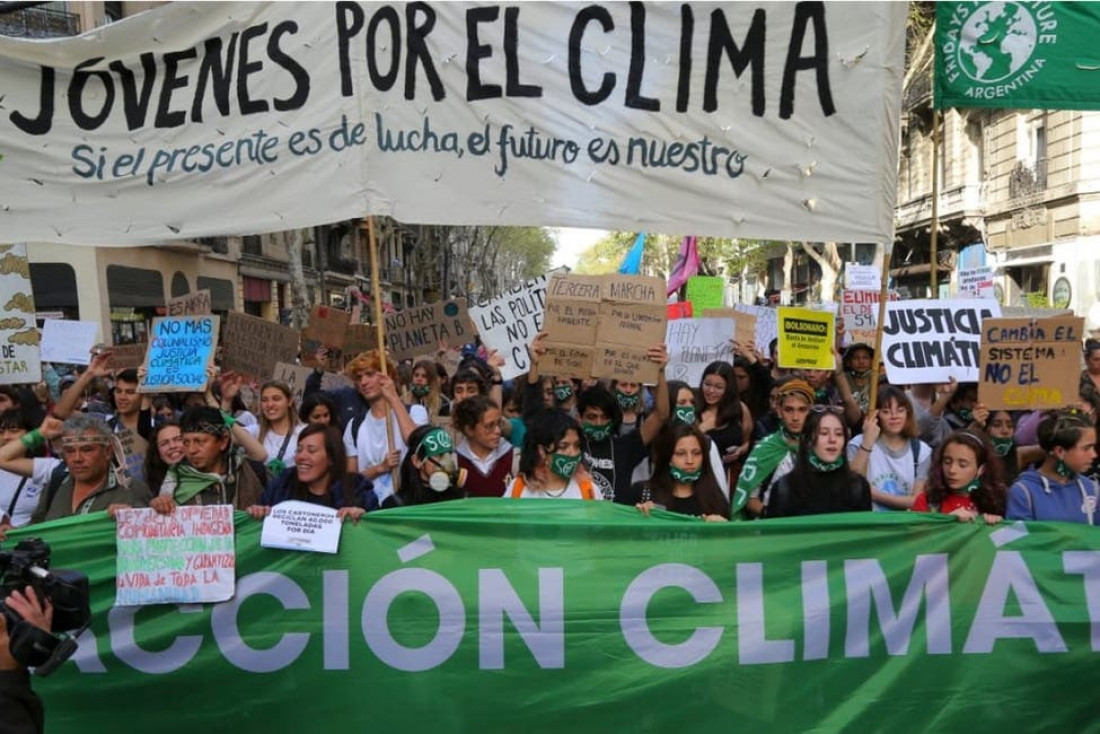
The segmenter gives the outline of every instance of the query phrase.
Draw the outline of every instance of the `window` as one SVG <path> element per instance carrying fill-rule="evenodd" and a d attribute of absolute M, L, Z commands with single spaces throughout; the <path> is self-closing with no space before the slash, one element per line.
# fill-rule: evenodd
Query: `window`
<path fill-rule="evenodd" d="M 967 153 L 966 170 L 966 180 L 970 185 L 985 182 L 984 137 L 984 129 L 981 121 L 969 121 L 966 126 Z"/>
<path fill-rule="evenodd" d="M 259 235 L 249 235 L 242 238 L 242 252 L 247 255 L 259 256 L 263 256 L 262 237 Z"/>

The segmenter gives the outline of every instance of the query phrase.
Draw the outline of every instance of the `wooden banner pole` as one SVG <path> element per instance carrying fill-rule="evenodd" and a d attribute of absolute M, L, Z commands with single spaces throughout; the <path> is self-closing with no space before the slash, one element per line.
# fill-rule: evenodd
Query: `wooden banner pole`
<path fill-rule="evenodd" d="M 886 313 L 887 302 L 889 295 L 889 275 L 893 248 L 892 243 L 884 248 L 883 264 L 881 276 L 880 298 L 874 343 L 874 350 L 871 373 L 871 383 L 868 402 L 868 410 L 875 410 L 879 383 L 879 372 L 882 362 L 882 350 L 881 345 Z"/>
<path fill-rule="evenodd" d="M 378 261 L 378 251 L 373 216 L 369 216 L 366 221 L 371 271 L 371 282 L 376 328 L 376 333 L 381 374 L 387 374 L 387 362 L 385 344 L 385 331 L 384 318 Z M 389 403 L 385 404 L 385 421 L 388 449 L 391 454 L 395 449 L 395 438 Z M 398 488 L 398 469 L 394 467 L 391 471 L 394 490 Z"/>

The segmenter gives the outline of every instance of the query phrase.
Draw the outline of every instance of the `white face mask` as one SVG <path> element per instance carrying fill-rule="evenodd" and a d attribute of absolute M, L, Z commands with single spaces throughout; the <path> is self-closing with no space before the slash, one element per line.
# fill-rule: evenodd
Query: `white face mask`
<path fill-rule="evenodd" d="M 441 493 L 446 491 L 452 487 L 463 488 L 466 478 L 466 470 L 458 468 L 453 454 L 443 454 L 426 460 L 431 464 L 432 470 L 429 476 L 428 484 L 431 489 Z"/>

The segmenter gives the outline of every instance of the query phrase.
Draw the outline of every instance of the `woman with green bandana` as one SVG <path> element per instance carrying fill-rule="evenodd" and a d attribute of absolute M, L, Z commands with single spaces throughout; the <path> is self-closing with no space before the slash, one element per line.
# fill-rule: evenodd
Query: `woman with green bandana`
<path fill-rule="evenodd" d="M 449 415 L 449 401 L 441 393 L 440 378 L 434 361 L 426 359 L 416 362 L 413 366 L 409 386 L 407 403 L 423 406 L 427 412 L 431 423 L 437 424 L 439 415 Z"/>
<path fill-rule="evenodd" d="M 928 489 L 917 496 L 912 508 L 915 512 L 935 512 L 956 516 L 960 522 L 974 522 L 980 518 L 989 525 L 1000 523 L 1005 513 L 1006 493 L 1001 464 L 992 445 L 979 434 L 961 430 L 950 435 L 936 451 L 933 457 Z"/>
<path fill-rule="evenodd" d="M 645 417 L 643 389 L 641 383 L 627 380 L 612 380 L 611 387 L 616 402 L 622 412 L 622 420 L 618 433 L 625 434 L 639 429 Z"/>
<path fill-rule="evenodd" d="M 848 432 L 841 409 L 829 406 L 815 406 L 806 422 L 800 438 L 797 458 L 794 468 L 777 482 L 769 495 L 766 516 L 772 518 L 850 512 L 871 511 L 870 485 L 864 477 L 851 471 L 847 463 L 845 450 L 848 439 Z"/>
<path fill-rule="evenodd" d="M 1013 414 L 1006 410 L 988 411 L 983 404 L 978 403 L 974 409 L 975 420 L 985 427 L 985 435 L 989 438 L 995 454 L 1000 458 L 1003 465 L 1005 483 L 1009 485 L 1014 482 L 1022 468 L 1042 463 L 1047 455 L 1039 445 L 1018 445 L 1016 439 L 1016 420 Z"/>
<path fill-rule="evenodd" d="M 653 509 L 663 509 L 668 511 L 702 518 L 710 522 L 729 521 L 730 510 L 728 501 L 718 485 L 710 465 L 709 439 L 694 425 L 679 423 L 671 426 L 661 434 L 656 444 L 653 476 L 649 481 L 634 484 L 626 500 L 647 515 Z"/>
<path fill-rule="evenodd" d="M 736 513 L 743 508 L 749 517 L 758 517 L 762 515 L 771 488 L 780 478 L 793 469 L 795 456 L 806 419 L 814 402 L 814 391 L 807 382 L 801 379 L 792 379 L 775 389 L 780 423 L 780 429 L 756 444 L 745 463 L 738 480 L 731 503 L 732 512 Z"/>
<path fill-rule="evenodd" d="M 876 511 L 905 510 L 912 508 L 915 497 L 925 490 L 933 450 L 917 438 L 917 426 L 912 403 L 904 391 L 893 385 L 885 385 L 878 391 L 875 408 L 864 421 L 863 432 L 848 445 L 847 457 L 852 470 L 868 478 Z"/>
<path fill-rule="evenodd" d="M 464 498 L 465 471 L 457 467 L 454 445 L 449 432 L 439 427 L 420 426 L 410 434 L 408 444 L 410 448 L 401 465 L 399 488 L 392 501 L 387 498 L 382 507 L 397 505 L 415 505 Z"/>
<path fill-rule="evenodd" d="M 570 499 L 603 500 L 586 471 L 580 471 L 585 443 L 583 432 L 579 423 L 565 412 L 557 409 L 545 409 L 532 415 L 520 461 L 519 472 L 506 489 L 503 496 L 518 499 Z"/>
<path fill-rule="evenodd" d="M 949 390 L 942 392 L 927 414 L 918 417 L 920 438 L 934 448 L 939 446 L 950 433 L 957 430 L 982 430 L 983 426 L 974 423 L 974 411 L 977 401 L 977 383 L 959 383 L 953 377 L 949 383 Z"/>

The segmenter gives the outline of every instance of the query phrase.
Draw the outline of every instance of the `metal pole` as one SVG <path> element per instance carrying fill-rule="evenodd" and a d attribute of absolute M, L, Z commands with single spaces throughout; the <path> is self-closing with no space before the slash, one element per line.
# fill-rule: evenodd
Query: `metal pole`
<path fill-rule="evenodd" d="M 933 109 L 932 143 L 933 151 L 932 160 L 932 201 L 930 247 L 930 270 L 931 298 L 938 298 L 938 229 L 939 221 L 938 210 L 939 188 L 939 177 L 938 172 L 940 156 L 940 111 Z"/>

